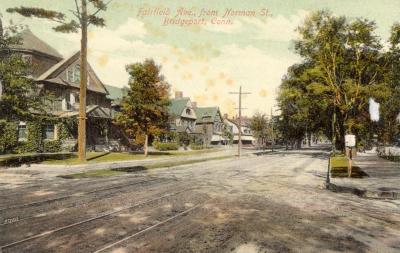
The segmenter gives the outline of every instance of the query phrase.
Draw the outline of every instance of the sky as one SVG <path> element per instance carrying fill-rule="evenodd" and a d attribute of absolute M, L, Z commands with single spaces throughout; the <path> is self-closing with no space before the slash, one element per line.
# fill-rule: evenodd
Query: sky
<path fill-rule="evenodd" d="M 238 91 L 241 85 L 243 90 L 252 93 L 243 97 L 244 115 L 250 116 L 256 112 L 269 114 L 272 108 L 276 113 L 276 97 L 279 85 L 288 67 L 302 60 L 293 50 L 293 42 L 297 37 L 295 30 L 312 11 L 326 9 L 337 15 L 345 15 L 351 19 L 362 17 L 375 21 L 377 25 L 376 33 L 384 40 L 388 38 L 391 25 L 400 20 L 400 0 L 212 0 L 113 0 L 109 5 L 107 11 L 98 14 L 105 18 L 107 26 L 103 28 L 89 27 L 89 62 L 104 84 L 122 87 L 128 84 L 128 75 L 124 69 L 127 64 L 141 62 L 148 58 L 153 58 L 162 68 L 162 73 L 171 85 L 171 95 L 176 91 L 182 91 L 184 96 L 188 96 L 200 106 L 219 106 L 222 114 L 237 115 L 238 97 L 228 93 Z M 29 26 L 33 33 L 44 40 L 66 57 L 79 50 L 80 44 L 80 35 L 57 33 L 51 29 L 55 24 L 46 20 L 25 18 L 15 14 L 6 13 L 7 8 L 19 6 L 40 7 L 68 13 L 74 8 L 74 0 L 0 0 L 0 12 L 5 23 L 10 22 Z M 196 24 L 165 24 L 165 18 L 179 22 L 179 18 Z M 226 10 L 231 10 L 230 14 L 224 17 Z"/>

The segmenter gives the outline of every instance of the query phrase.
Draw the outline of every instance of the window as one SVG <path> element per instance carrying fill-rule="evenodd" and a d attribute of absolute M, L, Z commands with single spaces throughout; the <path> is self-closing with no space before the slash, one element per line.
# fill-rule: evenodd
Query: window
<path fill-rule="evenodd" d="M 54 134 L 55 130 L 54 132 L 54 125 L 52 124 L 48 124 L 44 125 L 44 134 L 45 139 L 52 140 L 53 140 L 55 135 Z"/>
<path fill-rule="evenodd" d="M 27 138 L 27 128 L 25 122 L 20 122 L 18 128 L 18 140 L 26 140 Z"/>
<path fill-rule="evenodd" d="M 67 70 L 67 81 L 72 82 L 73 82 L 74 74 L 72 69 L 71 68 Z"/>
<path fill-rule="evenodd" d="M 78 63 L 76 66 L 75 64 L 74 73 L 73 82 L 78 83 L 80 82 L 80 66 Z"/>
<path fill-rule="evenodd" d="M 188 107 L 186 110 L 186 114 L 189 115 L 191 114 L 191 111 Z"/>

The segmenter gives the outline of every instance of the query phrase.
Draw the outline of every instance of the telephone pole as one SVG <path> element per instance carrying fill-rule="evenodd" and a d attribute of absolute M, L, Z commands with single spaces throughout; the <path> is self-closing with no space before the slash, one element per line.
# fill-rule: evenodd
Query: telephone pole
<path fill-rule="evenodd" d="M 87 8 L 87 4 L 86 0 L 82 0 L 81 13 L 81 40 L 80 63 L 80 97 L 78 129 L 78 157 L 81 162 L 86 161 L 86 100 L 87 78 L 87 31 L 88 23 Z"/>
<path fill-rule="evenodd" d="M 271 134 L 271 152 L 275 151 L 274 150 L 274 144 L 275 140 L 274 131 L 274 127 L 273 112 L 273 107 L 271 107 L 271 131 L 272 129 Z"/>
<path fill-rule="evenodd" d="M 239 110 L 238 127 L 239 131 L 238 140 L 238 156 L 240 159 L 241 155 L 241 150 L 242 142 L 241 140 L 242 134 L 241 130 L 242 131 L 241 127 L 242 125 L 241 113 L 243 109 L 247 109 L 246 108 L 242 108 L 242 95 L 252 94 L 249 92 L 242 92 L 242 88 L 240 85 L 239 90 L 239 92 L 229 92 L 229 94 L 232 94 L 239 95 L 238 97 L 239 103 L 239 107 L 234 109 L 238 109 Z"/>

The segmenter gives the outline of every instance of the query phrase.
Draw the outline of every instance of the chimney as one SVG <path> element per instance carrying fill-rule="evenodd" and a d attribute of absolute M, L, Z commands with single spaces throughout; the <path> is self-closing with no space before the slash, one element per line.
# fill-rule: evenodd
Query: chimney
<path fill-rule="evenodd" d="M 175 94 L 175 98 L 182 98 L 183 96 L 183 92 L 181 91 L 176 91 Z"/>
<path fill-rule="evenodd" d="M 228 114 L 226 112 L 223 116 L 224 119 L 228 119 Z"/>
<path fill-rule="evenodd" d="M 195 108 L 197 108 L 197 102 L 195 101 L 192 102 L 192 107 Z"/>

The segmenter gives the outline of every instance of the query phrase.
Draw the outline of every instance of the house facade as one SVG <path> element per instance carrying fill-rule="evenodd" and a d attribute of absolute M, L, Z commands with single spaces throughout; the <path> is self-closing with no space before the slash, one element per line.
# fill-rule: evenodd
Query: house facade
<path fill-rule="evenodd" d="M 75 151 L 77 144 L 77 120 L 79 112 L 80 70 L 80 52 L 77 52 L 70 56 L 65 58 L 53 48 L 33 34 L 30 30 L 25 30 L 21 35 L 22 44 L 14 46 L 11 50 L 22 55 L 23 59 L 27 61 L 31 67 L 31 78 L 34 79 L 38 86 L 41 94 L 51 95 L 46 97 L 46 112 L 55 117 L 48 122 L 39 122 L 42 126 L 42 136 L 44 136 L 44 142 L 59 142 L 62 150 Z M 86 95 L 87 133 L 87 148 L 92 150 L 99 149 L 107 149 L 110 145 L 117 149 L 120 144 L 121 138 L 116 134 L 118 131 L 112 123 L 112 100 L 108 96 L 109 94 L 107 89 L 90 65 L 88 63 L 87 97 Z M 18 129 L 19 141 L 23 142 L 29 139 L 30 131 L 28 122 L 20 122 Z"/>
<path fill-rule="evenodd" d="M 208 145 L 210 144 L 212 145 L 227 144 L 228 140 L 223 136 L 224 126 L 224 121 L 218 107 L 196 107 L 195 110 L 197 116 L 196 125 L 196 133 L 200 133 L 204 143 Z"/>
<path fill-rule="evenodd" d="M 189 97 L 183 97 L 182 92 L 177 91 L 175 94 L 175 98 L 171 99 L 170 105 L 168 109 L 170 117 L 170 130 L 177 133 L 181 133 L 185 132 L 189 134 L 195 134 L 195 129 L 197 117 L 194 106 Z"/>
<path fill-rule="evenodd" d="M 254 145 L 256 140 L 253 135 L 251 128 L 250 129 L 249 119 L 245 118 L 242 118 L 240 132 L 241 130 L 241 138 L 242 144 L 247 145 Z M 238 144 L 239 140 L 239 122 L 238 118 L 230 119 L 226 118 L 225 121 L 228 126 L 231 130 L 233 135 L 233 144 Z"/>

